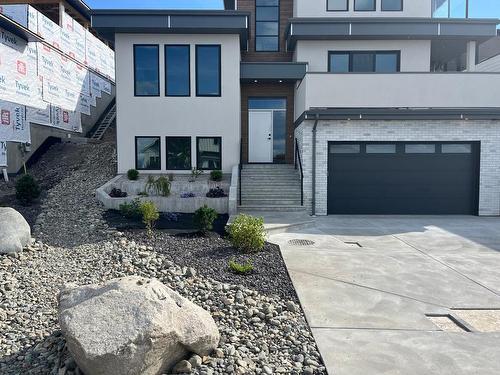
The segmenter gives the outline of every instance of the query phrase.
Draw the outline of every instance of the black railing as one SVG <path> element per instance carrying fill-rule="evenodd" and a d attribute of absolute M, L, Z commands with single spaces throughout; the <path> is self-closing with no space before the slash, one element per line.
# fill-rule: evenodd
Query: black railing
<path fill-rule="evenodd" d="M 240 207 L 242 203 L 242 188 L 241 184 L 242 180 L 242 169 L 243 149 L 243 139 L 240 139 L 240 154 L 239 165 L 238 188 L 238 200 Z"/>
<path fill-rule="evenodd" d="M 302 164 L 300 152 L 298 145 L 297 139 L 295 139 L 295 169 L 300 168 L 301 184 L 301 206 L 304 206 L 304 177 Z"/>

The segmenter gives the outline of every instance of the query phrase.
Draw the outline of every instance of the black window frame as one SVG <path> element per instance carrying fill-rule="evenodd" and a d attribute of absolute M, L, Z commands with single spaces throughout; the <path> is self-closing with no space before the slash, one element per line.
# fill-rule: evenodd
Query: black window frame
<path fill-rule="evenodd" d="M 371 12 L 376 11 L 377 0 L 372 0 L 373 2 L 373 8 L 371 9 L 364 9 L 360 10 L 356 9 L 356 5 L 358 0 L 354 0 L 354 11 L 357 12 Z"/>
<path fill-rule="evenodd" d="M 360 50 L 361 51 L 353 50 L 347 51 L 328 51 L 328 72 L 338 74 L 360 73 L 371 74 L 375 73 L 384 74 L 390 74 L 397 73 L 401 72 L 401 51 L 399 50 L 368 51 Z M 374 71 L 372 72 L 357 72 L 353 71 L 353 60 L 352 56 L 355 54 L 373 54 L 374 58 L 373 57 Z M 376 55 L 382 55 L 384 54 L 391 55 L 396 53 L 397 59 L 397 68 L 395 72 L 377 72 L 376 59 Z M 349 72 L 332 72 L 331 59 L 330 55 L 349 55 Z"/>
<path fill-rule="evenodd" d="M 258 5 L 256 0 L 255 3 L 255 7 L 254 28 L 255 32 L 254 47 L 254 51 L 257 53 L 278 53 L 281 51 L 280 40 L 280 30 L 281 22 L 280 18 L 281 12 L 281 5 L 280 0 L 277 1 L 277 6 L 273 5 Z M 277 21 L 258 21 L 257 16 L 257 8 L 275 8 L 278 7 L 278 17 Z M 276 22 L 278 31 L 277 35 L 257 35 L 257 22 Z M 257 40 L 259 37 L 268 38 L 272 37 L 273 38 L 277 38 L 277 50 L 259 50 L 257 47 Z"/>
<path fill-rule="evenodd" d="M 165 144 L 166 166 L 165 170 L 176 170 L 181 171 L 192 170 L 193 165 L 192 152 L 192 136 L 165 136 Z M 168 147 L 168 140 L 170 139 L 189 139 L 189 146 L 190 144 L 189 152 L 190 166 L 187 168 L 170 168 L 168 161 L 169 160 Z"/>
<path fill-rule="evenodd" d="M 326 8 L 327 12 L 345 12 L 349 11 L 350 4 L 350 0 L 344 0 L 346 4 L 346 9 L 340 10 L 330 9 L 329 6 L 329 0 L 326 0 Z"/>
<path fill-rule="evenodd" d="M 196 139 L 196 168 L 199 170 L 207 171 L 211 171 L 213 169 L 206 169 L 201 167 L 200 162 L 200 158 L 199 141 L 203 139 L 219 139 L 220 147 L 220 158 L 219 156 L 220 162 L 220 171 L 221 169 L 222 171 L 223 167 L 222 161 L 223 163 L 222 155 L 223 151 L 222 144 L 222 136 L 197 136 Z"/>
<path fill-rule="evenodd" d="M 134 97 L 160 97 L 160 79 L 161 81 L 160 72 L 160 44 L 133 44 L 133 66 L 134 88 Z M 137 76 L 136 65 L 136 47 L 156 47 L 158 56 L 157 61 L 158 80 L 157 81 L 157 90 L 158 94 L 153 95 L 145 94 L 137 94 L 137 79 L 136 74 Z"/>
<path fill-rule="evenodd" d="M 165 97 L 190 97 L 191 95 L 191 44 L 164 44 L 164 57 L 165 79 Z M 168 93 L 168 76 L 167 71 L 168 67 L 167 60 L 167 47 L 187 47 L 188 53 L 188 94 L 184 95 L 177 95 Z"/>
<path fill-rule="evenodd" d="M 384 9 L 384 1 L 386 0 L 381 0 L 381 11 L 388 12 L 402 12 L 404 9 L 404 0 L 399 0 L 401 5 L 400 7 L 401 8 L 397 10 L 389 9 Z"/>
<path fill-rule="evenodd" d="M 222 55 L 221 57 L 222 48 L 221 44 L 195 44 L 195 63 L 196 97 L 221 97 L 222 95 Z M 198 65 L 198 51 L 199 47 L 214 47 L 218 48 L 219 65 L 218 70 L 218 83 L 219 87 L 218 94 L 199 94 Z"/>
<path fill-rule="evenodd" d="M 151 135 L 153 136 L 135 136 L 134 142 L 135 144 L 135 169 L 141 171 L 139 170 L 150 171 L 161 171 L 162 169 L 162 155 L 161 151 L 162 147 L 161 142 L 161 136 L 155 136 Z M 137 141 L 138 139 L 142 139 L 144 138 L 158 138 L 159 142 L 159 168 L 139 168 L 138 161 L 138 152 Z"/>

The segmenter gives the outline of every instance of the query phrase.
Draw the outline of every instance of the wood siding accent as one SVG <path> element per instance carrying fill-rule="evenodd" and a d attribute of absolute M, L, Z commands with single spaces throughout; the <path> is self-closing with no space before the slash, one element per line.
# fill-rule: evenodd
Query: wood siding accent
<path fill-rule="evenodd" d="M 286 124 L 286 155 L 285 157 L 286 163 L 291 164 L 294 162 L 294 124 L 293 120 L 294 116 L 294 84 L 286 83 L 275 83 L 277 84 L 265 83 L 245 84 L 241 83 L 241 125 L 242 147 L 242 163 L 248 163 L 249 138 L 248 119 L 248 102 L 249 98 L 254 98 L 261 97 L 265 98 L 276 97 L 287 98 Z"/>
<path fill-rule="evenodd" d="M 286 52 L 286 31 L 288 24 L 288 20 L 293 17 L 293 0 L 280 0 L 280 52 L 255 52 L 255 0 L 237 0 L 237 10 L 250 12 L 249 24 L 250 28 L 249 48 L 248 52 L 242 52 L 242 61 L 253 62 L 260 62 L 264 61 L 271 62 L 281 62 L 292 61 L 294 55 L 290 52 Z"/>

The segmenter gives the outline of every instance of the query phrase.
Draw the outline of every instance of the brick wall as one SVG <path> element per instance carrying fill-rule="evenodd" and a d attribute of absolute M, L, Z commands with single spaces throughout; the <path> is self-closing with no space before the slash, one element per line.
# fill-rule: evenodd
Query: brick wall
<path fill-rule="evenodd" d="M 368 120 L 342 121 L 323 121 L 318 122 L 317 132 L 316 187 L 316 215 L 327 215 L 327 189 L 328 141 L 481 141 L 480 182 L 479 215 L 500 215 L 500 121 L 457 121 L 423 120 L 401 121 L 372 121 Z M 305 204 L 310 212 L 312 205 L 312 135 L 313 121 L 304 121 L 295 131 L 295 136 L 298 140 L 302 157 L 304 172 L 304 194 Z"/>

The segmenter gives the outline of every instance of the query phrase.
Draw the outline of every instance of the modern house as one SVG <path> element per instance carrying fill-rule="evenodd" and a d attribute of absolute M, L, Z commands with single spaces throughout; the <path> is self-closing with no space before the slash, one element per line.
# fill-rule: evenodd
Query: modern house
<path fill-rule="evenodd" d="M 500 71 L 498 64 L 479 61 L 481 46 L 487 42 L 494 46 L 498 19 L 472 19 L 464 1 L 463 9 L 444 0 L 225 0 L 225 11 L 159 11 L 101 10 L 92 12 L 92 27 L 116 47 L 118 173 L 124 173 L 132 167 L 147 173 L 189 172 L 193 168 L 230 172 L 234 166 L 240 166 L 240 206 L 249 209 L 305 209 L 312 214 L 463 214 L 500 215 Z M 488 59 L 496 59 L 497 53 L 487 47 Z"/>

